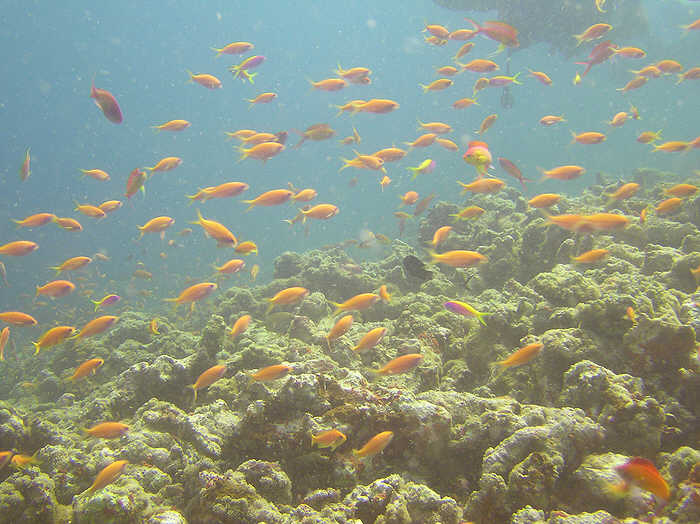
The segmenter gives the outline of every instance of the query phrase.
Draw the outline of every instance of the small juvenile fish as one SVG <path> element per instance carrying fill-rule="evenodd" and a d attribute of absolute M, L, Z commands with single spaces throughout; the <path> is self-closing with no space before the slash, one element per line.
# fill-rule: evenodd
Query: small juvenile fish
<path fill-rule="evenodd" d="M 276 364 L 261 369 L 251 375 L 251 382 L 257 381 L 258 382 L 272 381 L 277 379 L 282 378 L 293 370 L 290 366 L 283 364 Z"/>
<path fill-rule="evenodd" d="M 362 448 L 353 450 L 354 455 L 361 458 L 371 457 L 380 453 L 387 447 L 393 438 L 394 434 L 392 431 L 384 431 L 371 438 Z"/>
<path fill-rule="evenodd" d="M 108 465 L 99 472 L 95 480 L 91 486 L 80 495 L 96 492 L 117 480 L 121 476 L 129 462 L 126 460 L 117 460 Z"/>
<path fill-rule="evenodd" d="M 205 389 L 221 378 L 226 372 L 228 368 L 224 365 L 215 365 L 201 373 L 194 384 L 190 385 L 194 392 L 194 403 L 197 399 L 197 394 L 200 389 Z"/>
<path fill-rule="evenodd" d="M 317 446 L 320 448 L 329 448 L 333 451 L 347 440 L 347 437 L 341 432 L 335 429 L 331 429 L 320 433 L 317 435 L 311 437 L 311 446 Z"/>
<path fill-rule="evenodd" d="M 374 373 L 380 375 L 394 375 L 410 371 L 419 365 L 422 361 L 424 357 L 420 354 L 406 354 L 392 360 L 379 369 L 375 370 L 370 370 Z"/>
<path fill-rule="evenodd" d="M 95 425 L 90 428 L 83 429 L 87 434 L 94 437 L 108 439 L 120 437 L 129 431 L 129 426 L 119 422 L 104 422 Z"/>
<path fill-rule="evenodd" d="M 252 318 L 251 315 L 243 315 L 237 319 L 228 335 L 233 339 L 242 334 L 248 329 L 250 322 Z"/>

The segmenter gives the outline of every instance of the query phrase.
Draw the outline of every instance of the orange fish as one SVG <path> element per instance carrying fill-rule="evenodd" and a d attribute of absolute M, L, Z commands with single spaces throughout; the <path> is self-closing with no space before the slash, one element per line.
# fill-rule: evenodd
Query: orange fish
<path fill-rule="evenodd" d="M 313 88 L 319 90 L 329 92 L 333 92 L 338 91 L 342 89 L 347 86 L 347 81 L 341 78 L 329 78 L 323 80 L 317 81 L 309 80 L 309 82 Z"/>
<path fill-rule="evenodd" d="M 625 183 L 612 193 L 608 195 L 610 201 L 615 201 L 627 199 L 636 194 L 640 187 L 639 183 Z"/>
<path fill-rule="evenodd" d="M 100 209 L 106 213 L 112 212 L 122 207 L 122 202 L 117 200 L 109 200 L 104 202 L 98 206 Z"/>
<path fill-rule="evenodd" d="M 586 171 L 583 167 L 575 165 L 563 165 L 565 166 L 560 166 L 547 171 L 543 170 L 542 168 L 538 168 L 543 175 L 543 179 L 547 178 L 561 180 L 571 180 L 582 176 Z"/>
<path fill-rule="evenodd" d="M 387 286 L 384 284 L 382 284 L 379 289 L 378 293 L 382 301 L 386 303 L 390 303 L 391 301 L 391 295 L 389 294 Z"/>
<path fill-rule="evenodd" d="M 647 144 L 661 139 L 661 130 L 660 130 L 656 132 L 647 131 L 643 132 L 638 136 L 636 140 L 640 143 Z"/>
<path fill-rule="evenodd" d="M 90 98 L 94 99 L 95 103 L 102 111 L 105 117 L 110 121 L 117 124 L 121 123 L 123 120 L 123 116 L 119 105 L 116 99 L 109 91 L 97 88 L 95 87 L 94 76 L 91 89 Z"/>
<path fill-rule="evenodd" d="M 612 120 L 605 122 L 609 125 L 613 127 L 619 127 L 623 125 L 627 120 L 629 116 L 628 113 L 623 111 L 624 112 L 619 112 L 615 114 Z"/>
<path fill-rule="evenodd" d="M 635 58 L 633 59 L 643 58 L 646 56 L 646 52 L 640 48 L 627 46 L 619 48 L 613 50 L 613 54 L 621 56 L 625 58 Z"/>
<path fill-rule="evenodd" d="M 178 157 L 165 157 L 158 161 L 156 165 L 152 167 L 144 167 L 151 172 L 151 176 L 155 172 L 162 172 L 169 171 L 178 167 L 182 163 L 182 159 Z"/>
<path fill-rule="evenodd" d="M 483 119 L 477 132 L 479 135 L 483 135 L 495 122 L 499 116 L 496 114 L 491 114 Z"/>
<path fill-rule="evenodd" d="M 392 162 L 397 161 L 403 158 L 407 153 L 407 152 L 399 148 L 393 147 L 389 148 L 382 149 L 374 153 L 372 156 L 380 159 L 384 162 Z"/>
<path fill-rule="evenodd" d="M 656 78 L 660 77 L 663 73 L 659 68 L 654 65 L 650 65 L 636 71 L 632 70 L 628 71 L 637 76 L 644 76 L 650 78 Z"/>
<path fill-rule="evenodd" d="M 119 317 L 108 315 L 101 316 L 90 321 L 81 329 L 79 333 L 72 337 L 80 339 L 103 333 L 118 321 Z"/>
<path fill-rule="evenodd" d="M 250 383 L 255 381 L 260 382 L 272 381 L 281 378 L 282 378 L 292 371 L 293 367 L 283 364 L 276 364 L 261 369 L 251 375 Z"/>
<path fill-rule="evenodd" d="M 452 267 L 465 268 L 472 267 L 481 263 L 489 261 L 487 257 L 477 252 L 464 250 L 454 250 L 439 254 L 432 251 L 428 251 L 432 259 L 429 263 L 434 264 L 441 263 Z"/>
<path fill-rule="evenodd" d="M 678 209 L 682 204 L 682 199 L 677 197 L 672 197 L 663 201 L 656 206 L 655 209 L 656 214 L 660 216 L 666 215 L 671 213 Z"/>
<path fill-rule="evenodd" d="M 386 431 L 378 434 L 371 438 L 362 448 L 353 450 L 353 454 L 357 457 L 362 458 L 371 457 L 380 453 L 387 447 L 393 438 L 394 433 L 390 431 Z"/>
<path fill-rule="evenodd" d="M 21 220 L 12 219 L 17 225 L 19 227 L 33 228 L 42 226 L 52 221 L 56 218 L 56 215 L 49 213 L 37 213 L 29 216 Z"/>
<path fill-rule="evenodd" d="M 332 315 L 336 315 L 344 311 L 358 311 L 366 309 L 372 306 L 380 299 L 379 295 L 372 293 L 362 293 L 354 296 L 342 303 L 333 302 L 329 302 L 336 307 L 336 308 Z"/>
<path fill-rule="evenodd" d="M 463 41 L 468 40 L 472 38 L 476 35 L 477 31 L 472 29 L 459 29 L 449 33 L 448 37 L 450 40 Z"/>
<path fill-rule="evenodd" d="M 577 41 L 577 46 L 582 44 L 582 43 L 594 40 L 600 38 L 612 29 L 611 25 L 604 23 L 598 23 L 593 25 L 588 28 L 582 33 L 578 35 L 572 35 Z"/>
<path fill-rule="evenodd" d="M 483 73 L 491 72 L 499 70 L 499 66 L 494 62 L 490 60 L 484 59 L 475 59 L 466 64 L 457 63 L 463 70 L 467 70 L 472 72 Z"/>
<path fill-rule="evenodd" d="M 236 244 L 235 251 L 243 255 L 258 254 L 258 247 L 254 242 L 250 241 L 246 241 Z"/>
<path fill-rule="evenodd" d="M 394 375 L 410 371 L 419 365 L 422 361 L 424 357 L 420 354 L 406 354 L 392 360 L 379 369 L 375 370 L 370 370 L 374 373 L 381 375 Z"/>
<path fill-rule="evenodd" d="M 424 94 L 429 91 L 438 91 L 446 89 L 452 85 L 453 81 L 447 78 L 441 78 L 434 81 L 427 85 L 419 84 L 419 85 L 423 90 Z"/>
<path fill-rule="evenodd" d="M 222 87 L 222 83 L 216 76 L 209 74 L 195 74 L 188 70 L 186 71 L 189 76 L 189 82 L 193 82 L 198 84 L 209 89 L 218 89 Z"/>
<path fill-rule="evenodd" d="M 191 124 L 188 120 L 175 119 L 177 120 L 172 120 L 160 125 L 151 127 L 157 132 L 162 131 L 167 131 L 178 132 L 188 128 Z"/>
<path fill-rule="evenodd" d="M 679 80 L 675 84 L 679 84 L 686 80 L 690 80 L 691 79 L 695 80 L 700 79 L 700 67 L 693 67 L 682 73 L 679 73 L 678 76 Z"/>
<path fill-rule="evenodd" d="M 31 162 L 30 155 L 30 148 L 26 148 L 25 155 L 19 171 L 21 181 L 25 181 L 31 174 L 31 170 L 30 166 Z"/>
<path fill-rule="evenodd" d="M 637 89 L 641 87 L 647 83 L 648 78 L 643 76 L 637 76 L 628 82 L 624 87 L 615 89 L 618 91 L 626 92 Z"/>
<path fill-rule="evenodd" d="M 37 355 L 41 349 L 48 348 L 62 343 L 75 333 L 76 329 L 71 326 L 57 326 L 48 330 L 41 336 L 37 342 L 31 342 L 35 347 L 35 351 L 34 355 Z"/>
<path fill-rule="evenodd" d="M 96 206 L 90 205 L 81 205 L 76 202 L 76 208 L 73 210 L 79 212 L 86 216 L 99 219 L 103 218 L 107 215 L 103 210 Z"/>
<path fill-rule="evenodd" d="M 450 226 L 442 226 L 435 231 L 432 239 L 430 243 L 431 246 L 436 247 L 446 239 L 453 228 Z"/>
<path fill-rule="evenodd" d="M 576 142 L 582 144 L 597 144 L 602 142 L 606 140 L 606 136 L 604 134 L 596 132 L 586 132 L 578 134 L 572 131 L 572 143 Z"/>
<path fill-rule="evenodd" d="M 38 464 L 40 463 L 36 456 L 38 451 L 31 456 L 22 454 L 17 454 L 13 455 L 10 461 L 11 465 L 19 469 L 24 468 L 31 464 Z"/>
<path fill-rule="evenodd" d="M 73 381 L 81 379 L 96 373 L 97 369 L 104 364 L 104 360 L 99 358 L 95 358 L 86 361 L 78 366 L 75 370 L 72 376 L 67 379 L 68 380 Z"/>
<path fill-rule="evenodd" d="M 317 194 L 316 190 L 312 189 L 305 189 L 296 192 L 291 199 L 297 202 L 308 202 L 316 198 Z"/>
<path fill-rule="evenodd" d="M 234 274 L 241 270 L 245 266 L 245 262 L 240 259 L 231 259 L 224 263 L 223 265 L 218 267 L 214 265 L 214 269 L 220 274 Z"/>
<path fill-rule="evenodd" d="M 491 364 L 492 368 L 496 369 L 500 368 L 500 372 L 508 368 L 525 364 L 529 362 L 539 354 L 544 346 L 538 342 L 529 344 L 517 350 L 504 360 Z"/>
<path fill-rule="evenodd" d="M 489 86 L 489 79 L 485 77 L 479 77 L 475 82 L 473 88 L 473 96 L 474 96 L 480 91 L 484 89 Z"/>
<path fill-rule="evenodd" d="M 402 201 L 402 205 L 413 205 L 418 199 L 419 195 L 417 192 L 413 191 L 408 191 L 403 195 L 399 195 L 399 199 Z"/>
<path fill-rule="evenodd" d="M 461 71 L 453 66 L 443 66 L 438 68 L 437 68 L 436 72 L 438 75 L 445 76 L 453 76 L 459 73 Z"/>
<path fill-rule="evenodd" d="M 7 311 L 3 312 L 0 312 L 0 320 L 13 325 L 20 326 L 32 326 L 37 324 L 37 320 L 30 315 L 17 311 Z"/>
<path fill-rule="evenodd" d="M 311 446 L 317 446 L 320 448 L 329 448 L 333 451 L 345 442 L 347 438 L 343 433 L 335 429 L 324 431 L 316 435 L 311 437 Z"/>
<path fill-rule="evenodd" d="M 40 294 L 55 298 L 59 298 L 67 295 L 75 289 L 75 285 L 71 282 L 66 280 L 56 280 L 47 283 L 42 286 L 36 286 L 36 297 Z"/>
<path fill-rule="evenodd" d="M 629 224 L 629 219 L 625 216 L 612 213 L 597 213 L 590 215 L 585 215 L 580 225 L 582 232 L 597 231 L 607 231 L 623 229 Z"/>
<path fill-rule="evenodd" d="M 463 98 L 456 101 L 452 104 L 452 107 L 456 109 L 461 109 L 466 108 L 472 105 L 479 105 L 476 101 L 476 100 L 469 98 Z"/>
<path fill-rule="evenodd" d="M 241 202 L 249 205 L 247 211 L 257 206 L 270 206 L 279 205 L 285 203 L 294 195 L 293 191 L 286 189 L 279 189 L 268 191 L 258 196 L 252 200 L 245 200 Z"/>
<path fill-rule="evenodd" d="M 129 426 L 119 422 L 104 422 L 95 425 L 90 428 L 86 428 L 84 431 L 89 435 L 95 437 L 108 439 L 121 437 L 129 431 Z"/>
<path fill-rule="evenodd" d="M 529 74 L 536 79 L 541 83 L 548 86 L 552 84 L 552 80 L 551 79 L 546 73 L 538 71 L 534 71 L 530 69 L 527 70 L 531 73 Z"/>
<path fill-rule="evenodd" d="M 453 152 L 458 151 L 459 148 L 457 144 L 451 140 L 444 138 L 436 138 L 435 143 L 436 143 L 448 151 L 449 151 Z"/>
<path fill-rule="evenodd" d="M 467 192 L 487 194 L 498 192 L 506 185 L 502 180 L 494 178 L 480 178 L 468 184 L 463 183 L 458 181 L 457 183 L 463 187 L 461 194 L 465 194 Z"/>
<path fill-rule="evenodd" d="M 364 335 L 352 349 L 353 351 L 358 352 L 362 352 L 372 348 L 378 344 L 386 334 L 387 330 L 385 327 L 379 327 L 371 330 Z"/>
<path fill-rule="evenodd" d="M 670 195 L 674 197 L 683 197 L 690 196 L 696 193 L 700 189 L 696 186 L 691 184 L 677 184 L 670 188 L 664 190 L 664 194 Z"/>
<path fill-rule="evenodd" d="M 126 460 L 119 460 L 111 463 L 101 470 L 91 486 L 81 494 L 93 493 L 102 489 L 117 480 L 123 473 L 126 467 L 130 463 Z"/>
<path fill-rule="evenodd" d="M 345 315 L 338 320 L 331 329 L 325 337 L 327 341 L 329 349 L 330 351 L 330 344 L 332 341 L 337 339 L 349 331 L 353 323 L 353 315 Z"/>
<path fill-rule="evenodd" d="M 232 247 L 236 245 L 238 241 L 232 232 L 222 224 L 213 220 L 204 219 L 199 210 L 197 210 L 198 220 L 190 223 L 200 225 L 203 229 L 206 235 L 217 241 L 218 247 L 224 247 L 228 246 Z"/>
<path fill-rule="evenodd" d="M 4 354 L 4 350 L 10 335 L 10 329 L 6 326 L 0 333 L 0 361 L 5 361 Z"/>
<path fill-rule="evenodd" d="M 217 283 L 205 282 L 201 283 L 195 284 L 187 288 L 176 298 L 167 298 L 163 301 L 169 302 L 173 302 L 176 309 L 181 303 L 191 303 L 190 310 L 194 309 L 195 302 L 203 299 L 209 296 L 212 292 L 216 290 L 218 286 Z"/>
<path fill-rule="evenodd" d="M 250 274 L 252 282 L 253 281 L 255 281 L 259 272 L 260 268 L 258 264 L 254 264 L 251 269 Z"/>
<path fill-rule="evenodd" d="M 227 367 L 224 365 L 215 365 L 201 373 L 194 384 L 190 385 L 194 392 L 194 403 L 197 399 L 197 394 L 200 389 L 205 389 L 221 378 L 226 373 Z"/>
<path fill-rule="evenodd" d="M 571 257 L 572 261 L 585 264 L 590 263 L 594 263 L 599 261 L 606 257 L 610 252 L 606 249 L 595 249 L 584 252 L 580 255 L 575 257 Z"/>
<path fill-rule="evenodd" d="M 54 266 L 49 268 L 55 270 L 57 275 L 58 274 L 64 271 L 70 271 L 77 270 L 84 267 L 92 262 L 92 258 L 85 256 L 76 256 L 68 259 L 58 266 Z"/>
<path fill-rule="evenodd" d="M 675 141 L 671 141 L 658 145 L 654 146 L 653 152 L 659 151 L 666 152 L 685 152 L 691 148 L 691 142 Z"/>
<path fill-rule="evenodd" d="M 534 197 L 528 201 L 528 206 L 539 209 L 542 208 L 547 208 L 558 203 L 561 199 L 561 195 L 557 194 L 541 194 Z"/>
<path fill-rule="evenodd" d="M 83 177 L 87 176 L 96 180 L 101 181 L 109 181 L 110 179 L 109 174 L 102 170 L 98 169 L 94 169 L 86 170 L 82 169 L 80 170 L 83 174 Z"/>
<path fill-rule="evenodd" d="M 371 73 L 371 69 L 364 67 L 355 67 L 344 70 L 339 63 L 337 69 L 333 72 L 337 75 L 352 83 L 362 83 L 363 79 L 367 78 Z"/>
<path fill-rule="evenodd" d="M 160 233 L 162 240 L 164 237 L 165 230 L 171 226 L 175 222 L 173 218 L 166 216 L 160 216 L 152 219 L 142 226 L 137 226 L 137 229 L 139 229 L 140 233 L 139 239 L 141 239 L 145 233 L 149 232 L 152 233 Z"/>
<path fill-rule="evenodd" d="M 310 125 L 304 132 L 294 131 L 301 135 L 301 140 L 293 147 L 298 148 L 307 140 L 320 141 L 332 138 L 337 133 L 328 124 L 323 123 L 319 124 Z"/>
<path fill-rule="evenodd" d="M 484 209 L 478 206 L 468 206 L 463 209 L 457 213 L 448 215 L 455 217 L 455 220 L 465 220 L 481 216 L 485 211 Z M 436 238 L 434 236 L 433 240 Z"/>
<path fill-rule="evenodd" d="M 426 133 L 417 138 L 412 142 L 405 142 L 406 145 L 413 148 L 422 147 L 426 147 L 433 144 L 437 137 L 437 133 Z"/>
<path fill-rule="evenodd" d="M 280 144 L 279 142 L 263 142 L 248 149 L 242 147 L 238 148 L 241 153 L 241 158 L 237 161 L 241 162 L 247 158 L 254 158 L 263 162 L 263 164 L 273 157 L 279 155 L 284 149 L 284 144 Z"/>
<path fill-rule="evenodd" d="M 254 44 L 247 42 L 234 42 L 227 45 L 222 48 L 217 48 L 211 47 L 212 50 L 216 51 L 216 56 L 217 58 L 223 54 L 230 55 L 242 54 L 248 52 L 254 48 Z"/>
<path fill-rule="evenodd" d="M 250 186 L 248 184 L 241 182 L 228 182 L 216 186 L 212 186 L 202 189 L 195 195 L 187 196 L 191 201 L 190 204 L 195 200 L 205 202 L 211 199 L 220 198 L 227 198 L 236 196 L 247 190 Z"/>
<path fill-rule="evenodd" d="M 547 126 L 551 126 L 557 124 L 557 123 L 566 122 L 566 120 L 561 116 L 551 115 L 547 115 L 543 117 L 542 117 L 539 122 L 542 125 Z"/>
<path fill-rule="evenodd" d="M 385 114 L 393 111 L 399 108 L 399 104 L 393 100 L 385 99 L 372 99 L 364 103 L 356 105 L 352 108 L 352 113 L 361 112 L 367 112 L 377 114 Z"/>
<path fill-rule="evenodd" d="M 243 99 L 250 103 L 250 108 L 257 104 L 264 104 L 272 102 L 273 100 L 277 98 L 277 94 L 273 92 L 265 92 L 258 95 L 252 99 Z"/>
<path fill-rule="evenodd" d="M 242 334 L 247 330 L 252 319 L 251 315 L 243 315 L 237 319 L 228 335 L 233 339 Z"/>
<path fill-rule="evenodd" d="M 31 241 L 13 241 L 1 246 L 0 247 L 0 255 L 15 256 L 24 256 L 38 249 L 39 245 Z"/>
<path fill-rule="evenodd" d="M 468 42 L 463 45 L 462 45 L 453 58 L 454 61 L 456 62 L 461 58 L 469 53 L 473 48 L 474 44 L 472 42 Z M 471 32 L 471 30 L 462 30 L 464 31 Z"/>
<path fill-rule="evenodd" d="M 666 74 L 678 73 L 682 71 L 683 67 L 681 64 L 674 60 L 669 59 L 665 59 L 658 62 L 654 65 L 661 71 Z"/>
<path fill-rule="evenodd" d="M 670 489 L 668 484 L 655 467 L 652 462 L 647 459 L 640 457 L 633 457 L 623 464 L 619 465 L 615 467 L 616 472 L 622 477 L 624 481 L 637 485 L 642 489 L 649 492 L 666 502 L 670 497 Z"/>
<path fill-rule="evenodd" d="M 290 305 L 301 301 L 309 294 L 309 290 L 303 287 L 289 287 L 278 292 L 273 297 L 268 299 L 269 303 L 266 313 L 269 313 L 275 305 Z"/>

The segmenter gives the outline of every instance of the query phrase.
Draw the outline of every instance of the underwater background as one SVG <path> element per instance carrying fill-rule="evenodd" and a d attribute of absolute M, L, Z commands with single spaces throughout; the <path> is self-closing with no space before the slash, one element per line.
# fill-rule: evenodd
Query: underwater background
<path fill-rule="evenodd" d="M 0 522 L 217 522 L 460 523 L 700 522 L 700 440 L 698 358 L 700 247 L 698 55 L 700 2 L 626 0 L 551 2 L 476 1 L 262 2 L 3 2 L 0 110 L 5 137 L 0 143 L 0 329 L 0 374 Z M 288 134 L 283 151 L 264 162 L 242 157 L 241 140 L 225 135 L 240 129 Z M 251 209 L 244 203 L 269 190 L 314 188 L 316 199 Z M 441 66 L 459 67 L 474 59 L 492 60 L 500 69 L 482 74 L 460 70 L 446 89 L 429 88 Z M 582 75 L 593 46 L 607 40 L 643 50 L 644 57 L 611 56 Z M 446 123 L 456 151 L 434 144 L 424 148 L 405 145 L 426 132 L 418 123 Z M 391 146 L 404 149 L 405 157 L 374 170 L 343 163 Z M 681 73 L 660 73 L 637 89 L 620 92 L 640 69 L 665 59 L 680 63 Z M 233 198 L 187 199 L 201 189 L 235 180 L 250 187 Z M 107 91 L 122 109 L 123 122 L 111 123 L 91 98 L 91 85 Z M 78 219 L 83 231 L 67 231 L 52 221 L 31 227 L 13 222 L 41 212 Z M 310 85 L 360 65 L 372 71 L 334 92 Z M 198 212 L 232 231 L 237 242 L 221 247 L 196 223 Z M 354 100 L 391 99 L 399 108 L 383 114 L 359 107 L 339 114 L 339 106 Z M 498 35 L 482 29 L 492 20 L 502 21 L 521 38 L 500 51 Z M 492 155 L 483 177 L 465 153 L 476 140 Z M 254 55 L 265 56 L 251 81 L 227 69 Z M 84 335 L 41 344 L 41 336 L 58 325 L 81 329 Z M 96 219 L 75 208 L 120 199 L 121 207 Z M 608 34 L 577 46 L 575 37 L 597 22 L 613 25 Z M 565 165 L 583 166 L 586 173 L 570 181 L 542 174 Z M 84 430 L 111 420 L 129 427 L 102 439 Z M 463 192 L 461 185 L 493 178 L 506 182 L 500 190 Z M 36 292 L 37 287 L 64 278 L 76 287 L 66 295 Z M 136 229 L 159 215 L 175 219 L 163 234 Z M 143 190 L 127 198 L 127 181 L 136 168 L 147 174 Z M 527 203 L 538 194 L 558 194 L 560 202 L 544 210 Z M 215 75 L 223 85 L 213 90 L 190 80 L 190 73 Z M 510 76 L 505 85 L 474 90 L 478 77 Z M 337 319 L 352 313 L 352 326 L 339 337 L 327 336 Z M 214 52 L 232 42 L 251 42 L 255 47 L 239 55 Z M 438 37 L 439 27 L 482 31 L 461 39 Z M 572 143 L 572 134 L 603 132 L 600 144 Z M 91 258 L 81 269 L 51 270 L 77 255 Z M 384 367 L 405 354 L 421 356 L 409 369 Z M 330 215 L 299 217 L 322 202 L 338 206 Z M 217 283 L 210 296 L 186 296 L 192 285 Z M 246 264 L 232 276 L 214 269 L 233 258 Z M 181 132 L 152 129 L 176 118 L 190 122 Z M 501 167 L 500 156 L 518 165 L 524 185 Z M 182 162 L 168 171 L 147 170 L 168 156 Z M 250 328 L 232 336 L 231 329 L 242 315 L 251 315 Z M 626 182 L 638 185 L 628 199 L 610 196 Z M 104 315 L 118 315 L 93 333 L 85 324 Z M 105 467 L 127 459 L 118 473 L 98 483 Z M 311 441 L 329 429 L 342 434 L 340 442 Z M 81 168 L 107 171 L 106 182 L 82 175 Z M 461 221 L 455 215 L 470 205 L 484 213 Z M 359 342 L 367 332 L 386 328 L 366 349 Z M 332 137 L 308 134 L 320 122 L 332 127 Z M 39 248 L 18 254 L 15 241 L 35 242 Z M 277 94 L 270 103 L 248 103 L 264 91 Z M 102 359 L 84 376 L 74 370 L 91 359 Z M 233 247 L 252 240 L 258 252 L 243 254 Z M 540 125 L 544 115 L 564 116 L 555 126 Z M 660 131 L 660 138 L 640 144 L 640 133 Z M 546 72 L 552 85 L 541 84 L 529 70 Z M 496 113 L 494 126 L 479 134 L 483 119 Z M 24 312 L 36 321 L 24 326 L 11 312 Z M 457 61 L 452 58 L 467 41 L 475 46 Z M 478 103 L 460 110 L 452 104 L 465 97 Z M 623 126 L 609 123 L 618 112 L 627 112 Z M 558 214 L 574 217 L 567 228 L 556 221 Z M 598 248 L 600 258 L 572 260 Z M 414 177 L 412 170 L 428 159 L 431 165 Z M 361 142 L 340 143 L 356 130 Z M 286 301 L 285 289 L 304 289 Z M 530 356 L 515 351 L 538 344 Z M 432 235 L 450 225 L 438 243 Z M 625 221 L 611 226 L 608 213 Z M 389 430 L 388 441 L 370 443 Z"/>

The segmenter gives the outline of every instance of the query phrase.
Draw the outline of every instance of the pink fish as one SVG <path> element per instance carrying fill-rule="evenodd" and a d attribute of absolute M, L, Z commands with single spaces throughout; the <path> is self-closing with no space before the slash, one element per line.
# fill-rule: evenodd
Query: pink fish
<path fill-rule="evenodd" d="M 592 66 L 602 63 L 615 54 L 616 45 L 612 44 L 610 40 L 607 40 L 596 45 L 590 53 L 587 61 L 580 62 L 576 62 L 577 65 L 588 65 L 581 76 L 584 76 L 588 73 Z"/>
<path fill-rule="evenodd" d="M 94 99 L 96 104 L 102 111 L 105 117 L 112 122 L 118 124 L 124 121 L 120 107 L 115 98 L 109 91 L 101 89 L 95 87 L 94 82 L 94 76 L 91 90 L 90 97 Z"/>
<path fill-rule="evenodd" d="M 498 161 L 501 167 L 511 176 L 517 179 L 522 185 L 524 190 L 526 189 L 525 185 L 525 181 L 533 181 L 530 179 L 524 178 L 519 168 L 511 161 L 506 158 L 502 157 L 498 157 Z"/>
<path fill-rule="evenodd" d="M 127 182 L 125 197 L 130 198 L 137 192 L 140 190 L 145 191 L 144 184 L 147 178 L 147 173 L 136 168 L 131 172 Z"/>

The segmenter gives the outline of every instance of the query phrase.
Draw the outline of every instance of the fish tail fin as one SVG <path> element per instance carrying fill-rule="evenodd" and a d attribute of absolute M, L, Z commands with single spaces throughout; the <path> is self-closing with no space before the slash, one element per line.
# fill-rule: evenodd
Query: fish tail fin
<path fill-rule="evenodd" d="M 186 386 L 189 388 L 192 388 L 193 390 L 194 395 L 193 396 L 193 403 L 196 403 L 197 397 L 197 391 L 196 384 Z"/>
<path fill-rule="evenodd" d="M 478 312 L 476 315 L 479 322 L 485 326 L 488 326 L 483 318 L 484 316 L 488 316 L 492 314 L 493 313 Z"/>
<path fill-rule="evenodd" d="M 255 208 L 255 201 L 253 200 L 243 200 L 242 203 L 247 204 L 249 204 L 248 208 L 245 210 L 246 212 L 251 210 L 254 206 Z"/>
<path fill-rule="evenodd" d="M 34 355 L 38 355 L 41 349 L 38 342 L 32 342 L 32 344 L 35 348 L 35 350 Z"/>
<path fill-rule="evenodd" d="M 438 257 L 437 253 L 432 249 L 428 248 L 426 250 L 429 255 L 431 258 L 431 260 L 427 263 L 429 264 L 433 264 L 437 263 Z"/>
<path fill-rule="evenodd" d="M 572 139 L 569 145 L 576 143 L 577 134 L 573 130 L 569 132 L 571 133 L 572 136 Z"/>
<path fill-rule="evenodd" d="M 96 312 L 99 308 L 102 302 L 98 301 L 91 300 L 92 303 L 96 305 L 95 306 L 94 311 Z"/>
<path fill-rule="evenodd" d="M 497 380 L 506 369 L 500 362 L 494 362 L 489 364 L 490 376 L 490 380 L 493 381 Z"/>
<path fill-rule="evenodd" d="M 186 70 L 186 71 L 189 76 L 189 78 L 187 82 L 190 83 L 194 82 L 193 77 L 194 77 L 194 73 L 191 71 L 187 69 Z"/>
<path fill-rule="evenodd" d="M 214 47 L 210 47 L 210 49 L 216 52 L 215 58 L 217 58 L 221 56 L 223 50 Z"/>
<path fill-rule="evenodd" d="M 482 27 L 473 20 L 465 17 L 465 21 L 466 19 L 474 28 L 477 32 L 477 33 L 482 31 Z"/>
<path fill-rule="evenodd" d="M 517 72 L 512 78 L 512 82 L 518 85 L 522 85 L 522 82 L 518 81 L 518 77 L 520 76 L 521 72 Z"/>
<path fill-rule="evenodd" d="M 274 302 L 272 302 L 272 299 L 268 299 L 270 302 L 267 308 L 265 313 L 266 315 L 269 314 L 274 307 Z"/>
<path fill-rule="evenodd" d="M 427 93 L 430 89 L 430 87 L 426 85 L 422 84 L 419 83 L 419 86 L 423 89 L 423 93 Z"/>

